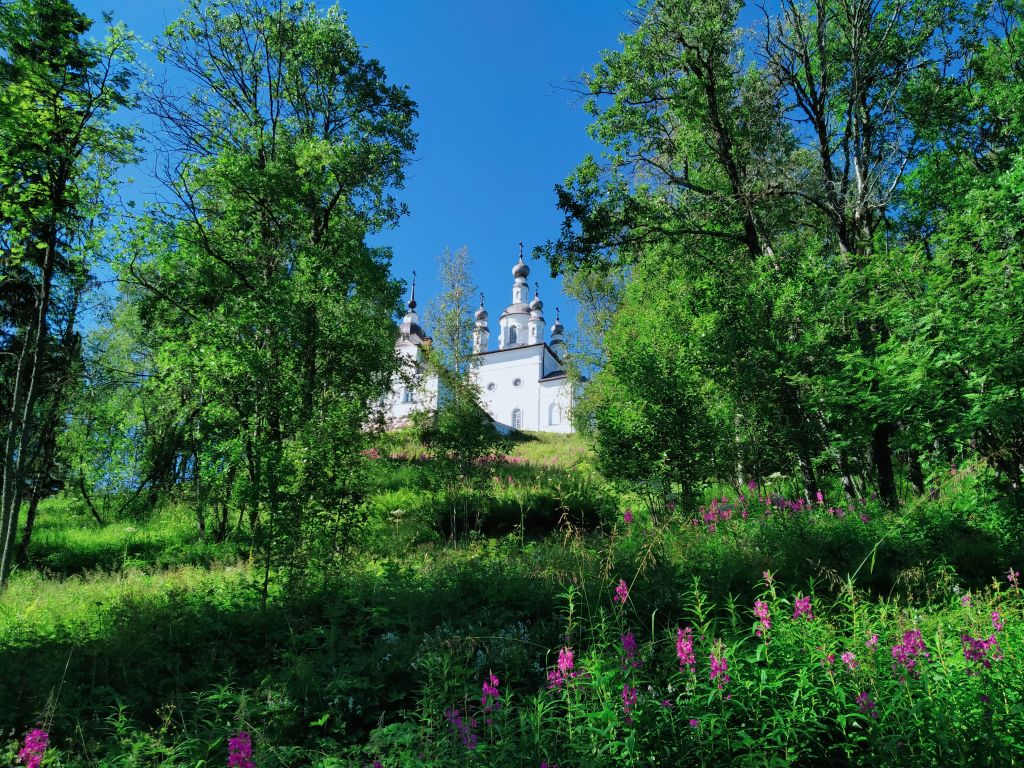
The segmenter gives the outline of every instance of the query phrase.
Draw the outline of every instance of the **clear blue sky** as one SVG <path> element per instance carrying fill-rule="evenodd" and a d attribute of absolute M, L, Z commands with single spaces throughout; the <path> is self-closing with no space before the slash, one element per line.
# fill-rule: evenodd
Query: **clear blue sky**
<path fill-rule="evenodd" d="M 534 245 L 557 236 L 561 218 L 555 206 L 554 188 L 588 152 L 600 151 L 586 134 L 588 119 L 569 83 L 596 63 L 602 50 L 616 47 L 619 33 L 629 30 L 629 0 L 518 0 L 514 2 L 483 2 L 476 0 L 350 0 L 339 4 L 349 13 L 350 28 L 369 56 L 381 61 L 393 83 L 407 84 L 419 108 L 417 153 L 401 195 L 411 212 L 397 227 L 374 240 L 394 247 L 394 274 L 406 280 L 414 268 L 419 275 L 417 294 L 421 308 L 438 289 L 436 257 L 446 247 L 467 246 L 474 261 L 477 285 L 485 292 L 492 320 L 511 299 L 511 271 L 522 239 L 527 255 Z M 96 19 L 107 10 L 146 40 L 151 40 L 177 15 L 182 5 L 174 0 L 76 0 L 81 10 Z M 567 302 L 545 264 L 531 261 L 531 282 L 539 279 L 548 327 L 553 320 L 555 306 L 562 307 L 562 319 L 571 330 L 575 327 L 575 307 Z M 144 177 L 131 191 L 149 187 Z M 145 169 L 136 169 L 135 176 L 145 177 Z"/>

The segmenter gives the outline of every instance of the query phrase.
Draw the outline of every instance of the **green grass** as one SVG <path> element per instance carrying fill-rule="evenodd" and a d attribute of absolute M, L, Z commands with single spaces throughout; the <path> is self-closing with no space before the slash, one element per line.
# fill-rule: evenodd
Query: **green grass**
<path fill-rule="evenodd" d="M 243 727 L 257 734 L 260 766 L 333 765 L 479 765 L 622 765 L 659 753 L 663 764 L 736 762 L 755 765 L 765 753 L 810 763 L 911 764 L 1000 758 L 1014 743 L 974 739 L 966 753 L 935 730 L 951 717 L 973 724 L 983 715 L 967 694 L 979 695 L 958 651 L 960 631 L 982 636 L 987 612 L 998 607 L 1007 623 L 1003 652 L 1019 660 L 1024 622 L 1019 593 L 985 586 L 1024 558 L 1012 519 L 966 483 L 900 514 L 863 504 L 870 521 L 817 508 L 806 514 L 738 514 L 710 525 L 691 509 L 655 521 L 636 505 L 633 524 L 625 525 L 620 510 L 637 501 L 612 489 L 592 470 L 586 449 L 575 437 L 543 436 L 514 445 L 515 461 L 488 465 L 484 484 L 464 500 L 480 507 L 479 523 L 449 542 L 441 520 L 444 502 L 430 489 L 423 460 L 378 460 L 377 488 L 365 501 L 366 520 L 338 578 L 294 594 L 275 593 L 267 609 L 259 609 L 258 574 L 247 567 L 248 540 L 236 534 L 220 545 L 201 540 L 186 504 L 167 505 L 150 518 L 98 526 L 70 500 L 52 499 L 42 504 L 30 569 L 18 571 L 0 605 L 0 731 L 17 734 L 47 716 L 62 766 L 224 764 L 226 736 Z M 872 742 L 852 698 L 860 689 L 830 695 L 818 647 L 843 650 L 868 622 L 876 624 L 889 645 L 911 624 L 925 627 L 940 670 L 926 678 L 934 688 L 917 710 L 898 702 Z M 683 623 L 704 627 L 701 664 L 718 638 L 729 648 L 738 705 L 723 700 L 705 678 L 689 682 L 672 677 L 674 630 Z M 499 735 L 488 731 L 479 751 L 466 752 L 443 717 L 448 706 L 477 714 L 481 679 L 493 669 L 509 693 Z M 621 634 L 635 631 L 645 660 L 641 690 L 687 692 L 670 717 L 647 692 L 639 697 L 634 728 L 622 718 Z M 781 666 L 766 667 L 751 633 L 753 601 L 762 595 L 765 568 L 785 587 L 771 600 L 781 633 L 767 651 Z M 567 637 L 594 678 L 579 684 L 570 700 L 546 690 L 545 679 Z M 1001 665 L 1005 705 L 997 714 L 1000 733 L 1017 733 L 1022 716 L 1019 663 Z M 808 592 L 816 582 L 814 636 L 784 622 L 796 592 Z M 855 682 L 891 698 L 903 695 L 886 661 Z M 631 586 L 625 613 L 610 601 L 619 578 Z M 731 739 L 737 733 L 776 746 L 763 754 Z M 689 716 L 707 723 L 698 742 L 690 738 Z M 588 529 L 571 523 L 589 508 L 597 521 Z M 958 603 L 965 590 L 974 591 L 973 613 Z M 918 740 L 903 753 L 896 744 L 910 735 Z M 567 733 L 568 721 L 593 727 Z M 0 764 L 16 750 L 0 746 Z"/>

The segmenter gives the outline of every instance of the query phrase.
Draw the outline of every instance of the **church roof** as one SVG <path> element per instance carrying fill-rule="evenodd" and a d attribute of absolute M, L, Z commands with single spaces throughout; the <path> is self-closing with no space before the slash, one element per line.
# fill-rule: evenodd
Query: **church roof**
<path fill-rule="evenodd" d="M 530 314 L 530 305 L 523 302 L 518 302 L 510 305 L 502 312 L 502 317 L 512 314 Z"/>

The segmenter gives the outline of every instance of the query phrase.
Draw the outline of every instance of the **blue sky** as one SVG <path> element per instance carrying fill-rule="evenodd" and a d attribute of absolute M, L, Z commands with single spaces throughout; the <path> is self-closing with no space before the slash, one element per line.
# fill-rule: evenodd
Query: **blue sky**
<path fill-rule="evenodd" d="M 520 0 L 500 3 L 475 0 L 351 0 L 339 4 L 348 12 L 350 28 L 369 56 L 380 60 L 394 83 L 407 84 L 419 107 L 419 144 L 402 197 L 411 210 L 396 230 L 385 232 L 374 241 L 394 247 L 394 274 L 406 280 L 414 268 L 419 274 L 417 293 L 421 308 L 438 289 L 436 257 L 447 247 L 469 246 L 479 288 L 485 293 L 492 319 L 511 301 L 511 271 L 522 239 L 527 255 L 535 244 L 556 237 L 561 221 L 552 190 L 588 152 L 600 151 L 585 133 L 589 121 L 569 82 L 596 63 L 602 50 L 616 47 L 618 35 L 628 29 L 629 0 Z M 182 3 L 172 0 L 78 0 L 79 9 L 96 19 L 107 10 L 146 40 L 152 40 L 180 11 Z M 539 280 L 548 326 L 553 320 L 555 306 L 562 307 L 562 319 L 571 330 L 575 325 L 575 308 L 564 297 L 545 264 L 531 261 L 531 282 Z M 129 195 L 145 196 L 146 166 L 133 170 L 140 183 L 126 190 Z"/>

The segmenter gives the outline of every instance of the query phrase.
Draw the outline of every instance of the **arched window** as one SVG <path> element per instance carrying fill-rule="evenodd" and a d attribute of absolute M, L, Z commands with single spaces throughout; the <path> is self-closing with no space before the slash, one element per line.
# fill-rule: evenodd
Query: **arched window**
<path fill-rule="evenodd" d="M 513 325 L 509 327 L 509 334 L 508 336 L 509 344 L 516 344 L 518 340 L 517 327 Z"/>
<path fill-rule="evenodd" d="M 551 403 L 549 407 L 549 425 L 560 425 L 561 421 L 561 415 L 557 403 Z"/>
<path fill-rule="evenodd" d="M 511 426 L 515 429 L 520 430 L 523 426 L 523 414 L 522 409 L 516 408 L 512 411 Z"/>

